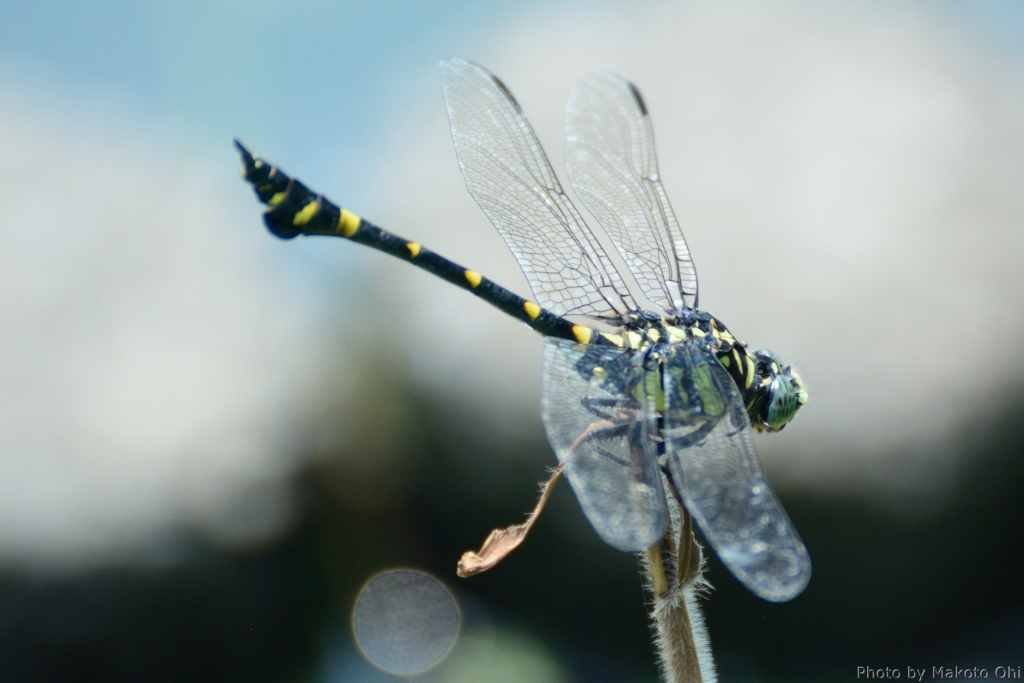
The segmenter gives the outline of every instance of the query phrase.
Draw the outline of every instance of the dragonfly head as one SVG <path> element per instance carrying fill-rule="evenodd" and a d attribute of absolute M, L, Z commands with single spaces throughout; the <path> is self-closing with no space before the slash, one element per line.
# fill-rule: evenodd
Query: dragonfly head
<path fill-rule="evenodd" d="M 748 409 L 754 429 L 764 432 L 779 432 L 796 414 L 800 407 L 808 401 L 808 394 L 798 372 L 790 365 L 784 365 L 775 353 L 765 348 L 751 354 L 755 364 L 755 385 L 753 389 L 753 397 L 748 403 Z"/>

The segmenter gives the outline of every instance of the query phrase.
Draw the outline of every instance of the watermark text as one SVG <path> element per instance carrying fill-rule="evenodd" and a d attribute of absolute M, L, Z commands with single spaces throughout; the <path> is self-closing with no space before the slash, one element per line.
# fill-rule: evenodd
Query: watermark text
<path fill-rule="evenodd" d="M 881 680 L 892 680 L 901 679 L 911 681 L 940 680 L 983 680 L 987 679 L 1004 680 L 1022 680 L 1022 665 L 997 666 L 993 669 L 978 667 L 942 666 L 918 667 L 908 666 L 904 668 L 898 667 L 883 667 L 857 666 L 856 679 Z"/>

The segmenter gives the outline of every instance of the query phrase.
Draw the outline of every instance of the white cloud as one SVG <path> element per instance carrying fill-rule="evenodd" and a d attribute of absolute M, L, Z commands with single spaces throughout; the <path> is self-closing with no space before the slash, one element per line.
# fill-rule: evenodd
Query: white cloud
<path fill-rule="evenodd" d="M 0 83 L 0 183 L 5 198 L 0 206 L 0 560 L 62 566 L 161 551 L 167 535 L 183 527 L 198 528 L 226 542 L 243 543 L 267 536 L 288 520 L 290 502 L 282 474 L 290 470 L 284 432 L 295 419 L 296 405 L 308 392 L 317 343 L 297 354 L 295 340 L 314 342 L 318 335 L 308 294 L 274 257 L 276 244 L 253 225 L 258 211 L 239 179 L 227 144 L 215 162 L 163 135 L 112 103 L 63 88 L 41 87 L 12 67 Z"/>

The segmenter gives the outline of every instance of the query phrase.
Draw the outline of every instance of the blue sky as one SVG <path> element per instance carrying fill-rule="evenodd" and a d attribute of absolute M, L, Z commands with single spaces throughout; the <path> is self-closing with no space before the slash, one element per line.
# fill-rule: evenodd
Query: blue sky
<path fill-rule="evenodd" d="M 436 64 L 445 55 L 473 51 L 480 37 L 522 3 L 424 3 L 400 0 L 370 3 L 307 1 L 298 2 L 221 0 L 210 2 L 140 3 L 124 1 L 81 3 L 45 0 L 41 2 L 5 2 L 0 37 L 0 61 L 29 61 L 53 87 L 91 90 L 116 96 L 140 113 L 182 129 L 198 142 L 216 146 L 239 134 L 290 152 L 292 144 L 315 158 L 318 137 L 342 146 L 342 152 L 355 152 L 367 137 L 385 133 L 375 123 L 401 99 L 395 95 L 408 88 L 436 88 Z"/>
<path fill-rule="evenodd" d="M 619 2 L 560 3 L 386 0 L 379 2 L 308 0 L 225 0 L 139 3 L 123 0 L 78 3 L 65 0 L 5 0 L 0 25 L 0 66 L 26 73 L 53 91 L 81 92 L 111 100 L 181 140 L 215 155 L 229 157 L 227 141 L 236 136 L 290 160 L 292 170 L 323 172 L 346 187 L 359 189 L 365 162 L 398 124 L 411 96 L 419 100 L 426 93 L 439 103 L 437 65 L 441 58 L 453 55 L 474 57 L 501 27 L 531 14 L 533 8 L 572 8 L 584 15 L 600 8 L 629 6 Z M 928 4 L 956 20 L 972 24 L 1000 50 L 1024 50 L 1024 9 L 1014 0 L 945 1 Z M 643 44 L 643 36 L 622 36 L 625 41 Z"/>
<path fill-rule="evenodd" d="M 361 140 L 388 132 L 377 124 L 402 100 L 403 89 L 437 90 L 436 63 L 445 56 L 475 54 L 500 25 L 530 12 L 534 2 L 416 2 L 412 0 L 365 2 L 229 0 L 141 3 L 119 0 L 79 3 L 62 0 L 5 0 L 0 28 L 0 61 L 26 61 L 40 69 L 53 86 L 106 92 L 121 99 L 144 115 L 167 121 L 205 144 L 214 145 L 235 135 L 244 135 L 290 153 L 295 151 L 315 158 L 317 151 L 310 139 L 323 138 L 342 152 L 359 153 Z M 954 20 L 971 22 L 1007 51 L 1024 49 L 1024 8 L 1013 0 L 946 1 L 938 3 Z M 580 13 L 616 3 L 577 4 Z M 642 36 L 623 36 L 627 40 L 642 42 Z"/>

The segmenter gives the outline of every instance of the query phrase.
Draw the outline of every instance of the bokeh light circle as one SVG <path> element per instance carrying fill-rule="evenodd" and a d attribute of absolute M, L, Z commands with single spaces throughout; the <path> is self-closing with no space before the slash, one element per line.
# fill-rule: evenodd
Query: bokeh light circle
<path fill-rule="evenodd" d="M 450 651 L 459 632 L 461 615 L 454 596 L 440 581 L 421 571 L 409 569 L 395 569 L 382 572 L 370 578 L 357 596 L 353 613 L 353 630 L 357 644 L 369 661 L 380 668 L 391 673 L 410 675 L 423 672 L 440 662 Z"/>

